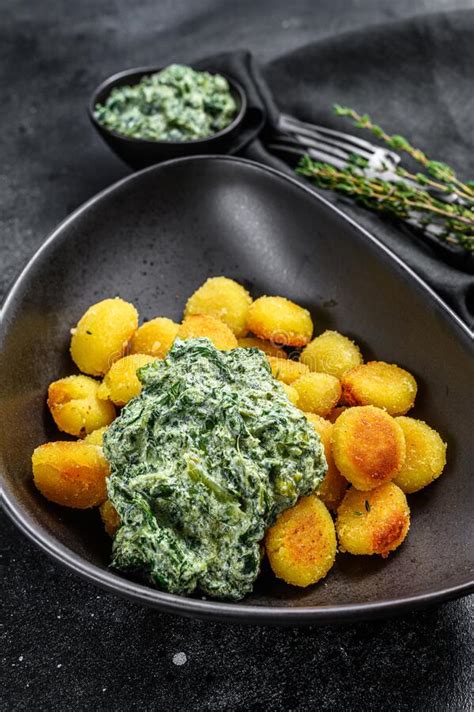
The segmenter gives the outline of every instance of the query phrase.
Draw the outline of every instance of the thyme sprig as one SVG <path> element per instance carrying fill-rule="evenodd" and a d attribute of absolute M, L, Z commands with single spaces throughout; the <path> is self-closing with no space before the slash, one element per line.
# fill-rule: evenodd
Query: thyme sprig
<path fill-rule="evenodd" d="M 452 168 L 443 162 L 431 160 L 424 152 L 415 148 L 401 135 L 389 135 L 366 114 L 362 115 L 350 108 L 334 105 L 336 115 L 349 117 L 357 127 L 367 129 L 393 150 L 406 153 L 421 165 L 426 172 L 412 172 L 401 166 L 389 169 L 396 174 L 396 181 L 388 180 L 386 176 L 387 166 L 381 167 L 378 172 L 373 170 L 367 171 L 368 161 L 356 155 L 350 157 L 347 167 L 340 169 L 326 163 L 314 161 L 308 156 L 303 156 L 296 171 L 309 179 L 318 187 L 337 191 L 351 197 L 366 208 L 388 214 L 417 226 L 441 240 L 474 252 L 474 182 L 462 183 Z"/>

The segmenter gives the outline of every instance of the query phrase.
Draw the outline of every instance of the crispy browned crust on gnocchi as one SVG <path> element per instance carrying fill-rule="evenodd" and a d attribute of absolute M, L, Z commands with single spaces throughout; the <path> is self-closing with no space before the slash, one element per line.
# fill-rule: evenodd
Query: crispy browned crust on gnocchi
<path fill-rule="evenodd" d="M 249 293 L 244 287 L 233 280 L 226 277 L 221 276 L 208 279 L 201 287 L 197 289 L 187 302 L 184 313 L 185 318 L 192 315 L 204 314 L 215 317 L 226 324 L 237 337 L 245 335 L 247 331 L 246 325 L 248 310 L 252 300 Z"/>
<path fill-rule="evenodd" d="M 423 421 L 404 416 L 400 416 L 395 419 L 402 429 L 405 437 L 406 447 L 406 457 L 401 469 L 394 479 L 394 483 L 398 485 L 405 493 L 412 493 L 420 490 L 438 478 L 442 473 L 446 463 L 446 453 L 447 445 L 443 441 L 440 435 Z"/>
<path fill-rule="evenodd" d="M 311 412 L 324 417 L 333 409 L 340 399 L 341 393 L 341 388 L 339 380 L 333 376 L 325 373 L 308 373 L 303 375 L 293 382 L 293 387 L 299 392 L 299 400 L 298 405 L 304 412 Z"/>
<path fill-rule="evenodd" d="M 137 375 L 137 370 L 143 366 L 156 360 L 155 357 L 144 354 L 131 354 L 116 361 L 105 376 L 103 381 L 98 390 L 98 397 L 105 400 L 109 399 L 117 406 L 123 406 L 140 393 L 142 387 Z"/>
<path fill-rule="evenodd" d="M 120 525 L 120 518 L 115 508 L 110 500 L 106 499 L 104 503 L 99 508 L 101 518 L 105 529 L 107 534 L 111 537 L 113 537 Z"/>
<path fill-rule="evenodd" d="M 180 326 L 167 317 L 157 317 L 139 326 L 131 341 L 130 353 L 135 354 L 145 354 L 159 358 L 165 358 L 173 343 L 177 335 Z"/>
<path fill-rule="evenodd" d="M 80 370 L 88 375 L 101 376 L 108 371 L 113 362 L 122 357 L 126 353 L 129 343 L 138 327 L 138 313 L 133 305 L 119 298 L 107 299 L 90 306 L 72 331 L 72 336 L 70 350 L 72 358 Z"/>
<path fill-rule="evenodd" d="M 178 338 L 183 339 L 205 337 L 209 339 L 217 349 L 224 350 L 230 350 L 238 346 L 236 337 L 227 325 L 212 316 L 204 315 L 192 315 L 185 318 L 178 330 Z"/>
<path fill-rule="evenodd" d="M 347 405 L 372 405 L 385 409 L 390 415 L 404 415 L 414 404 L 417 391 L 417 385 L 413 376 L 407 371 L 394 364 L 390 364 L 380 361 L 372 361 L 352 369 L 345 374 L 342 379 L 343 399 Z"/>
<path fill-rule="evenodd" d="M 263 296 L 253 302 L 248 310 L 247 321 L 247 329 L 260 338 L 282 345 L 299 347 L 304 346 L 310 341 L 313 331 L 313 324 L 309 311 L 289 300 L 283 297 L 273 297 Z"/>
<path fill-rule="evenodd" d="M 250 337 L 243 337 L 238 339 L 238 346 L 242 348 L 257 348 L 271 356 L 283 359 L 287 359 L 287 354 L 283 348 L 263 340 L 256 337 L 248 336 Z"/>
<path fill-rule="evenodd" d="M 41 493 L 48 499 L 58 504 L 74 508 L 83 509 L 100 505 L 107 498 L 106 485 L 106 480 L 109 470 L 108 464 L 103 455 L 100 447 L 80 441 L 62 441 L 47 443 L 36 448 L 33 453 L 32 460 L 34 483 Z"/>
<path fill-rule="evenodd" d="M 271 356 L 267 356 L 272 372 L 273 376 L 284 383 L 290 385 L 302 375 L 309 373 L 309 370 L 307 366 L 291 359 L 284 359 Z"/>
<path fill-rule="evenodd" d="M 48 391 L 47 405 L 59 430 L 78 437 L 83 437 L 97 429 L 108 425 L 114 420 L 116 413 L 112 403 L 103 401 L 98 397 L 100 385 L 96 380 L 84 375 L 75 375 L 61 379 L 50 384 Z"/>
<path fill-rule="evenodd" d="M 336 331 L 327 330 L 310 342 L 303 350 L 300 357 L 301 361 L 307 365 L 311 371 L 327 373 L 339 379 L 349 370 L 359 365 L 363 362 L 359 347 L 347 337 Z"/>
<path fill-rule="evenodd" d="M 344 552 L 359 555 L 367 555 L 378 554 L 385 558 L 403 542 L 408 532 L 410 523 L 410 513 L 405 494 L 394 483 L 390 482 L 382 485 L 368 492 L 361 492 L 352 487 L 347 492 L 337 511 L 336 528 L 340 550 Z"/>
<path fill-rule="evenodd" d="M 312 413 L 305 413 L 307 418 L 320 438 L 324 449 L 328 469 L 324 478 L 316 491 L 317 495 L 331 511 L 335 511 L 340 503 L 348 486 L 347 480 L 340 474 L 335 464 L 332 453 L 331 436 L 333 425 L 322 417 Z"/>
<path fill-rule="evenodd" d="M 394 478 L 399 472 L 405 459 L 405 439 L 400 425 L 386 412 L 373 406 L 361 406 L 347 409 L 334 423 L 331 438 L 333 456 L 337 467 L 343 476 L 358 489 L 363 491 L 370 490 Z"/>
<path fill-rule="evenodd" d="M 311 495 L 300 499 L 295 506 L 280 514 L 275 524 L 266 532 L 265 545 L 271 568 L 277 577 L 295 586 L 305 587 L 324 578 L 334 563 L 336 552 L 336 538 L 334 525 L 330 514 L 324 503 L 315 496 Z"/>

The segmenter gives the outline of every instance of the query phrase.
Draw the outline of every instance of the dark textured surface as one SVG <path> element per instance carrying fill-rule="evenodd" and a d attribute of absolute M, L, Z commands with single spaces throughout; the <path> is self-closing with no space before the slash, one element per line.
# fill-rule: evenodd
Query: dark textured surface
<path fill-rule="evenodd" d="M 445 604 L 438 608 L 390 620 L 335 628 L 276 629 L 260 627 L 249 628 L 187 620 L 156 613 L 97 590 L 47 560 L 18 534 L 8 522 L 1 529 L 11 543 L 4 556 L 9 591 L 5 613 L 5 633 L 2 649 L 3 670 L 9 681 L 2 708 L 6 710 L 185 710 L 415 710 L 459 712 L 470 709 L 470 660 L 473 633 L 467 601 Z M 173 663 L 173 656 L 183 651 L 188 659 L 182 667 Z"/>
<path fill-rule="evenodd" d="M 390 621 L 324 629 L 280 630 L 230 627 L 170 618 L 122 601 L 81 582 L 45 558 L 2 518 L 1 533 L 4 620 L 1 664 L 5 682 L 1 709 L 208 709 L 311 709 L 472 710 L 472 598 Z M 266 13 L 255 2 L 219 3 L 154 2 L 136 4 L 95 2 L 34 4 L 18 0 L 3 7 L 0 37 L 3 136 L 2 141 L 0 236 L 0 295 L 4 294 L 11 280 L 52 227 L 85 199 L 128 172 L 94 134 L 83 111 L 86 97 L 96 82 L 119 67 L 166 61 L 179 55 L 184 61 L 222 49 L 249 47 L 264 61 L 316 38 L 375 23 L 429 11 L 472 6 L 469 2 L 347 2 L 340 0 L 331 3 L 273 2 Z M 173 665 L 173 655 L 184 651 L 188 661 L 182 666 Z M 170 35 L 170 29 L 181 27 L 179 44 Z"/>
<path fill-rule="evenodd" d="M 7 584 L 12 593 L 7 600 L 2 659 L 8 682 L 3 705 L 4 710 L 180 710 L 415 710 L 459 712 L 472 709 L 470 697 L 472 634 L 467 601 L 445 604 L 438 608 L 390 620 L 335 628 L 276 629 L 261 627 L 241 627 L 187 620 L 156 613 L 97 590 L 47 560 L 18 534 L 8 522 L 1 527 L 12 543 L 4 555 L 8 575 Z M 175 655 L 184 651 L 187 660 L 181 667 L 172 662 Z M 26 575 L 32 583 L 25 585 Z"/>

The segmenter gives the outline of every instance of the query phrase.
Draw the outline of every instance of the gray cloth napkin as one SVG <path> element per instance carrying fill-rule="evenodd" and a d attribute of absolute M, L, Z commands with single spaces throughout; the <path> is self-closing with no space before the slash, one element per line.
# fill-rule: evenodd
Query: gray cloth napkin
<path fill-rule="evenodd" d="M 237 78 L 245 86 L 251 108 L 264 110 L 270 125 L 276 122 L 280 109 L 301 119 L 358 134 L 349 122 L 334 115 L 331 109 L 334 103 L 351 106 L 362 113 L 368 113 L 390 133 L 400 133 L 433 158 L 450 163 L 464 180 L 473 179 L 472 160 L 474 145 L 474 10 L 426 15 L 405 21 L 375 26 L 316 42 L 281 56 L 264 67 L 258 67 L 248 52 L 230 53 L 208 58 L 206 63 Z M 402 225 L 366 211 L 334 193 L 323 191 L 323 195 L 382 241 L 429 284 L 459 315 L 470 327 L 474 328 L 474 278 L 472 274 L 472 260 L 433 245 Z M 292 169 L 267 151 L 264 133 L 244 148 L 243 155 L 293 173 Z"/>

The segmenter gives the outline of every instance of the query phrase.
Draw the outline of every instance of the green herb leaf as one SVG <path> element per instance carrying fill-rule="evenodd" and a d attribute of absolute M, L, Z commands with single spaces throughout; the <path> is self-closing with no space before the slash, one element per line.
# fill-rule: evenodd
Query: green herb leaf
<path fill-rule="evenodd" d="M 461 247 L 468 252 L 474 252 L 474 181 L 463 183 L 459 181 L 454 170 L 444 162 L 430 160 L 422 151 L 413 147 L 403 136 L 386 134 L 383 128 L 373 123 L 367 114 L 362 115 L 352 109 L 335 104 L 334 109 L 336 115 L 350 117 L 356 126 L 367 129 L 392 148 L 406 153 L 422 165 L 426 173 L 413 173 L 399 165 L 395 170 L 399 180 L 391 182 L 365 172 L 368 162 L 356 155 L 350 156 L 347 168 L 339 169 L 326 163 L 312 161 L 309 156 L 303 156 L 295 172 L 308 178 L 314 185 L 325 190 L 334 190 L 351 197 L 365 208 L 413 223 L 414 218 L 418 228 L 427 231 L 438 240 Z M 381 175 L 387 167 L 382 167 L 380 171 Z M 446 195 L 450 200 L 442 200 Z M 457 202 L 451 199 L 457 197 Z"/>

